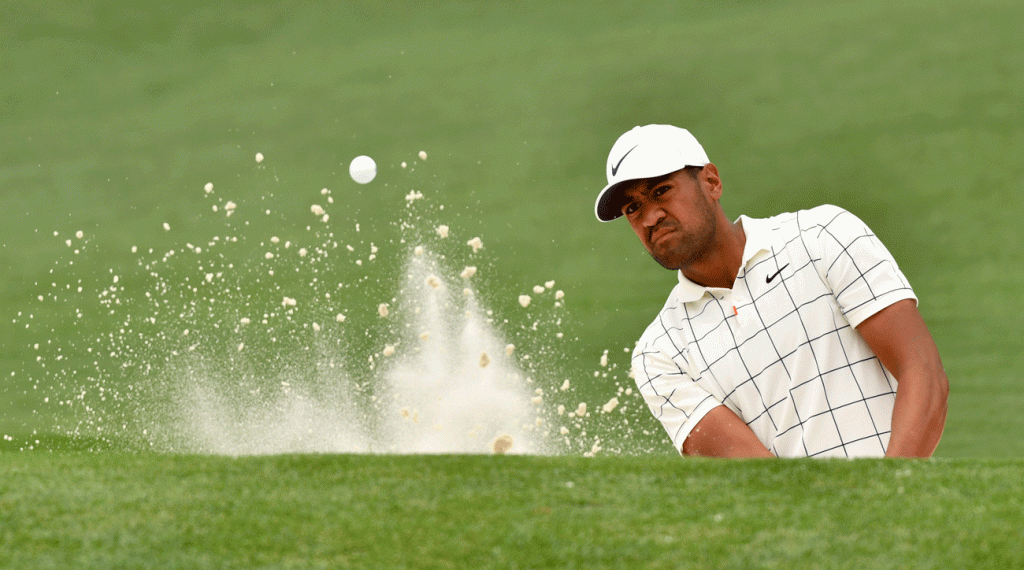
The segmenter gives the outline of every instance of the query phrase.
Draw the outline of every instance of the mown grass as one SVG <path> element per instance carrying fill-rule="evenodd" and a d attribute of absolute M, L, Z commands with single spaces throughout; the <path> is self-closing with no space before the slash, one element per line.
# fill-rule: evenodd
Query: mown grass
<path fill-rule="evenodd" d="M 1024 493 L 1024 466 L 1018 460 L 848 461 L 681 461 L 676 457 L 556 458 L 503 456 L 295 456 L 223 458 L 201 456 L 25 453 L 3 456 L 0 465 L 0 567 L 7 568 L 905 568 L 1014 568 L 1024 564 L 1020 515 Z"/>
<path fill-rule="evenodd" d="M 1023 13 L 1013 1 L 879 1 L 793 2 L 518 3 L 500 6 L 466 2 L 245 3 L 142 5 L 133 2 L 51 3 L 9 2 L 0 5 L 0 211 L 0 379 L 0 552 L 0 566 L 10 568 L 425 568 L 429 567 L 702 568 L 1002 568 L 1021 567 L 1021 463 L 1023 455 L 1024 399 L 1018 373 L 1024 362 L 1017 316 L 1024 312 L 1023 248 L 1018 237 L 1024 187 L 1024 117 L 1017 102 L 1024 87 Z M 124 387 L 139 379 L 123 356 L 88 350 L 119 333 L 124 318 L 93 309 L 80 321 L 69 316 L 92 301 L 112 272 L 123 276 L 125 302 L 141 301 L 145 277 L 129 249 L 164 251 L 226 231 L 201 194 L 207 180 L 249 214 L 235 261 L 258 255 L 266 236 L 302 240 L 310 203 L 326 185 L 342 200 L 338 236 L 352 239 L 351 222 L 362 221 L 364 239 L 388 244 L 402 235 L 394 216 L 410 189 L 422 190 L 462 233 L 484 237 L 492 270 L 482 294 L 500 319 L 517 313 L 516 295 L 551 278 L 567 291 L 566 343 L 548 359 L 580 387 L 580 399 L 603 402 L 623 377 L 592 375 L 603 349 L 624 371 L 625 353 L 660 306 L 674 279 L 650 261 L 624 226 L 594 222 L 591 208 L 608 148 L 620 132 L 645 122 L 677 122 L 696 133 L 726 179 L 725 211 L 759 216 L 831 202 L 856 212 L 885 240 L 915 287 L 952 381 L 947 431 L 935 461 L 684 462 L 674 455 L 616 458 L 303 456 L 228 458 L 73 451 L 117 447 L 91 433 L 68 439 L 68 409 L 55 404 L 69 393 L 96 391 L 89 377 Z M 360 188 L 347 178 L 346 161 L 363 152 L 375 156 L 381 171 L 375 184 Z M 83 281 L 87 293 L 73 302 L 52 302 L 50 292 Z M 62 241 L 79 229 L 87 235 L 87 251 L 73 257 Z M 646 412 L 637 406 L 627 418 L 664 439 Z M 431 156 L 412 173 L 398 167 L 423 148 Z M 284 270 L 276 283 L 288 292 L 304 284 Z M 240 299 L 271 295 L 250 282 Z M 256 151 L 267 154 L 264 170 L 253 170 Z"/>
<path fill-rule="evenodd" d="M 1024 356 L 1017 316 L 1024 312 L 1024 251 L 1018 237 L 1024 189 L 1024 118 L 1017 100 L 1024 89 L 1024 14 L 1015 1 L 842 2 L 519 2 L 502 6 L 470 2 L 142 3 L 0 3 L 0 292 L 0 489 L 0 567 L 11 568 L 908 568 L 1009 568 L 1022 566 L 1020 522 L 1024 444 L 1024 394 L 1018 379 Z M 490 265 L 481 293 L 500 319 L 517 313 L 516 295 L 552 278 L 567 292 L 566 342 L 546 357 L 592 403 L 606 401 L 623 375 L 593 376 L 603 349 L 624 372 L 628 348 L 661 305 L 675 277 L 652 264 L 625 226 L 594 222 L 591 209 L 608 149 L 620 132 L 651 121 L 681 124 L 696 133 L 724 176 L 726 212 L 759 216 L 831 202 L 856 212 L 883 237 L 915 287 L 951 378 L 950 416 L 937 461 L 684 462 L 671 453 L 642 457 L 422 457 L 298 456 L 235 458 L 113 453 L 119 442 L 55 428 L 74 422 L 72 411 L 55 403 L 72 395 L 140 381 L 123 356 L 97 350 L 123 327 L 123 317 L 97 309 L 95 295 L 118 273 L 126 305 L 142 304 L 146 278 L 129 248 L 161 252 L 231 230 L 243 238 L 227 263 L 257 256 L 267 236 L 304 240 L 309 204 L 328 185 L 346 210 L 335 214 L 339 239 L 353 239 L 352 222 L 360 221 L 364 240 L 388 245 L 402 236 L 394 214 L 414 188 L 465 237 L 483 236 Z M 227 230 L 201 192 L 209 180 L 251 224 Z M 375 184 L 359 187 L 347 178 L 347 160 L 366 152 L 381 169 Z M 626 418 L 665 440 L 647 412 L 637 405 Z M 74 257 L 63 241 L 79 229 L 87 236 L 83 254 Z M 52 292 L 81 283 L 86 292 L 72 301 L 54 302 Z M 289 293 L 303 286 L 302 278 L 280 270 L 276 284 Z M 167 346 L 133 353 L 156 366 L 167 357 Z M 244 281 L 243 300 L 281 294 Z M 398 167 L 422 149 L 431 157 L 411 172 Z M 170 265 L 163 277 L 189 275 L 189 267 Z M 263 169 L 253 167 L 257 150 L 268 156 Z M 380 273 L 377 284 L 387 291 L 391 274 Z M 98 416 L 110 402 L 92 397 Z"/>

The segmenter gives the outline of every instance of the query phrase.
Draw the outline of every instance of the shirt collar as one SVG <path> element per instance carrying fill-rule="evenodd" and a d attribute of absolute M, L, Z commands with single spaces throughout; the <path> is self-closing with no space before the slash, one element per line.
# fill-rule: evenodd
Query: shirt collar
<path fill-rule="evenodd" d="M 771 251 L 776 237 L 773 230 L 775 229 L 769 219 L 757 219 L 741 215 L 736 222 L 742 226 L 745 236 L 745 244 L 742 256 L 742 265 L 744 266 L 759 253 L 763 251 Z M 700 299 L 709 288 L 697 284 L 686 278 L 681 270 L 678 273 L 679 284 L 676 289 L 679 299 L 683 302 L 692 302 Z"/>

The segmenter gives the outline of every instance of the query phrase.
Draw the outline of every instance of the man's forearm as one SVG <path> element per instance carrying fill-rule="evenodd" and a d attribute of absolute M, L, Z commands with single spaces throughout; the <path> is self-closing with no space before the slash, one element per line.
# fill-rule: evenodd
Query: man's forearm
<path fill-rule="evenodd" d="M 948 381 L 935 343 L 913 300 L 907 299 L 896 302 L 862 322 L 857 328 L 885 368 L 895 377 L 898 383 L 891 422 L 891 431 L 886 457 L 928 457 L 935 451 L 945 425 L 948 393 Z"/>
<path fill-rule="evenodd" d="M 770 458 L 774 456 L 739 417 L 723 404 L 714 408 L 705 415 L 685 440 L 682 451 L 684 455 L 693 456 L 746 458 Z"/>
<path fill-rule="evenodd" d="M 892 419 L 890 439 L 886 453 L 886 457 L 929 457 L 934 453 L 943 432 L 947 413 L 948 381 L 935 350 L 935 356 L 922 358 L 922 365 L 903 371 L 903 378 L 899 378 Z M 929 339 L 917 339 L 932 346 L 920 346 L 921 352 L 927 353 L 934 350 L 934 346 Z"/>

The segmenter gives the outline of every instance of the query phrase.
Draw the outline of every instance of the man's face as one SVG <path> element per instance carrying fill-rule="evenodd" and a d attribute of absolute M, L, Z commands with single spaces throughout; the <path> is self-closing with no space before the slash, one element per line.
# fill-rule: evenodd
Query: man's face
<path fill-rule="evenodd" d="M 624 192 L 625 200 L 622 211 L 642 243 L 654 259 L 665 268 L 673 270 L 681 269 L 704 259 L 711 251 L 716 232 L 716 222 L 712 199 L 708 193 L 702 171 L 683 169 L 663 177 L 639 180 Z"/>

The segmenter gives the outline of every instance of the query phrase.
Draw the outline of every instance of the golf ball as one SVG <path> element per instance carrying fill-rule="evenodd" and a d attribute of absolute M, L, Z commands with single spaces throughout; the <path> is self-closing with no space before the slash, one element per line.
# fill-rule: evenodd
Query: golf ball
<path fill-rule="evenodd" d="M 362 155 L 353 159 L 350 164 L 349 171 L 350 175 L 354 181 L 360 184 L 366 184 L 370 182 L 375 178 L 377 172 L 375 160 L 368 156 Z"/>

